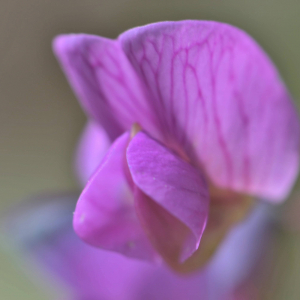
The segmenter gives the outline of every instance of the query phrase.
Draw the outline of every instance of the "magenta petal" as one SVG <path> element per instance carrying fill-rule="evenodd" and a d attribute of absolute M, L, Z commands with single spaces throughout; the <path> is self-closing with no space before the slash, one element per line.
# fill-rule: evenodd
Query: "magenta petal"
<path fill-rule="evenodd" d="M 81 183 L 85 185 L 90 177 L 94 172 L 109 148 L 110 144 L 110 141 L 104 129 L 95 122 L 90 121 L 86 126 L 81 136 L 76 153 L 76 171 Z"/>
<path fill-rule="evenodd" d="M 203 166 L 211 181 L 217 186 L 255 195 L 277 201 L 283 199 L 289 191 L 298 171 L 299 155 L 299 140 L 300 134 L 298 117 L 287 91 L 271 61 L 254 40 L 244 32 L 230 25 L 207 21 L 181 21 L 179 22 L 163 22 L 135 28 L 122 34 L 119 39 L 123 49 L 135 70 L 148 88 L 151 101 L 166 134 L 170 143 L 175 141 L 194 161 Z"/>
<path fill-rule="evenodd" d="M 126 175 L 125 153 L 129 140 L 129 134 L 125 133 L 115 141 L 112 146 L 83 191 L 80 197 L 75 210 L 73 223 L 76 233 L 85 241 L 94 246 L 105 249 L 119 252 L 131 257 L 152 260 L 157 258 L 155 252 L 149 242 L 139 222 L 134 208 L 132 191 Z"/>
<path fill-rule="evenodd" d="M 89 35 L 71 35 L 58 37 L 54 42 L 54 50 L 69 80 L 89 115 L 103 125 L 112 140 L 137 121 L 152 136 L 178 152 L 185 152 L 195 165 L 201 166 L 214 184 L 220 187 L 277 201 L 281 200 L 287 195 L 298 171 L 300 131 L 298 117 L 287 91 L 271 61 L 254 40 L 244 32 L 230 25 L 207 21 L 182 21 L 178 22 L 163 22 L 136 28 L 123 33 L 117 41 Z"/>
<path fill-rule="evenodd" d="M 178 259 L 182 261 L 191 255 L 198 247 L 207 221 L 209 200 L 207 185 L 202 175 L 199 171 L 143 132 L 139 132 L 132 140 L 129 145 L 127 151 L 127 159 L 129 168 L 134 182 L 141 191 L 136 192 L 135 197 L 138 213 L 145 228 L 156 245 L 160 252 L 170 253 L 173 247 L 174 256 L 179 249 Z M 181 245 L 177 244 L 181 241 Z"/>
<path fill-rule="evenodd" d="M 142 122 L 151 131 L 156 132 L 156 118 L 154 112 L 149 109 L 151 103 L 145 100 L 145 88 L 133 69 L 118 42 L 110 39 L 89 35 L 81 34 L 76 35 L 62 35 L 57 37 L 54 41 L 53 45 L 54 51 L 60 62 L 62 67 L 84 108 L 91 117 L 102 125 L 112 140 L 121 134 L 124 130 L 129 130 L 133 122 Z"/>

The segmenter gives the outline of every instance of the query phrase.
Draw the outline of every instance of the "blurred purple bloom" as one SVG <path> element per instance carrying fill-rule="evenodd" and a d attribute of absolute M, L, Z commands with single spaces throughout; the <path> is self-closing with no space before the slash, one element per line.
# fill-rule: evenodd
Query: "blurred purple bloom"
<path fill-rule="evenodd" d="M 114 40 L 84 34 L 59 36 L 54 42 L 54 50 L 71 84 L 92 122 L 85 133 L 79 152 L 78 166 L 83 180 L 94 171 L 79 199 L 74 216 L 74 228 L 78 235 L 93 246 L 122 253 L 130 257 L 158 261 L 162 258 L 174 268 L 188 271 L 203 264 L 212 254 L 231 226 L 241 219 L 248 209 L 249 196 L 262 198 L 274 202 L 282 201 L 288 194 L 298 171 L 299 151 L 299 123 L 297 114 L 284 85 L 271 61 L 256 43 L 244 32 L 229 25 L 204 21 L 182 21 L 152 24 L 127 31 Z M 111 142 L 110 148 L 103 158 L 103 152 Z M 180 267 L 184 261 L 185 267 Z"/>
<path fill-rule="evenodd" d="M 85 300 L 164 300 L 168 299 L 177 300 L 235 300 L 234 293 L 237 287 L 246 280 L 256 263 L 267 243 L 271 224 L 267 207 L 261 205 L 257 207 L 248 219 L 232 230 L 207 266 L 200 271 L 187 275 L 178 275 L 163 265 L 159 266 L 136 260 L 129 259 L 121 255 L 114 253 L 97 249 L 82 242 L 74 233 L 72 229 L 72 213 L 77 197 L 73 195 L 57 195 L 37 199 L 18 208 L 16 212 L 10 215 L 10 235 L 24 253 L 28 254 L 66 287 L 69 293 L 68 299 Z"/>

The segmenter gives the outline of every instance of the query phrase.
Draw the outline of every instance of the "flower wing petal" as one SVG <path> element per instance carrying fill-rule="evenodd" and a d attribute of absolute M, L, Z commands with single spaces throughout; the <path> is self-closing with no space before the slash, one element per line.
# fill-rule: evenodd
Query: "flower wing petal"
<path fill-rule="evenodd" d="M 202 234 L 205 228 L 208 214 L 209 198 L 207 185 L 202 175 L 199 171 L 143 132 L 139 132 L 131 141 L 127 150 L 127 159 L 129 168 L 132 178 L 138 189 L 135 193 L 135 198 L 137 211 L 143 225 L 154 245 L 161 255 L 168 261 L 184 261 L 198 248 Z"/>
<path fill-rule="evenodd" d="M 86 242 L 94 246 L 105 249 L 119 252 L 128 256 L 142 259 L 155 260 L 157 257 L 141 226 L 137 217 L 133 203 L 133 197 L 129 179 L 126 175 L 126 168 L 125 153 L 129 140 L 129 134 L 126 132 L 113 143 L 106 156 L 84 189 L 78 201 L 74 215 L 73 221 L 75 232 Z"/>
<path fill-rule="evenodd" d="M 213 183 L 217 186 L 255 195 L 277 201 L 283 199 L 289 191 L 298 171 L 299 151 L 299 123 L 297 114 L 285 87 L 271 61 L 258 45 L 245 32 L 226 24 L 207 21 L 182 21 L 178 22 L 163 22 L 135 28 L 122 34 L 119 40 L 126 55 L 137 73 L 147 87 L 153 108 L 163 126 L 163 130 L 169 144 L 183 149 L 194 161 L 201 165 Z"/>

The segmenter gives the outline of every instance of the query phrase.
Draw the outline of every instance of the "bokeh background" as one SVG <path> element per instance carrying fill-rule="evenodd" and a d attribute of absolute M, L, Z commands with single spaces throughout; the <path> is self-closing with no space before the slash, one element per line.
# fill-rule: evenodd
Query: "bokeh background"
<path fill-rule="evenodd" d="M 230 23 L 247 31 L 261 44 L 275 62 L 296 101 L 300 104 L 300 0 L 292 0 L 127 0 L 1 0 L 0 5 L 0 159 L 1 163 L 0 174 L 0 217 L 5 216 L 11 207 L 40 192 L 73 190 L 78 188 L 72 167 L 73 150 L 85 118 L 61 71 L 51 51 L 51 41 L 54 36 L 60 33 L 80 32 L 91 33 L 113 38 L 125 30 L 132 27 L 163 20 L 198 19 L 215 20 Z M 52 299 L 57 292 L 43 284 L 34 284 L 26 274 L 26 268 L 11 256 L 3 240 L 0 252 L 0 299 Z M 291 290 L 293 296 L 288 296 L 282 292 L 277 293 L 278 299 L 300 299 L 300 295 L 294 289 L 300 281 L 299 273 L 294 267 L 293 271 L 285 271 L 284 277 L 289 276 L 288 286 L 279 288 Z M 290 268 L 300 263 L 300 249 L 297 238 L 283 234 L 279 244 L 284 243 L 288 245 L 286 251 L 281 254 L 296 257 Z M 287 264 L 278 265 L 279 274 Z"/>

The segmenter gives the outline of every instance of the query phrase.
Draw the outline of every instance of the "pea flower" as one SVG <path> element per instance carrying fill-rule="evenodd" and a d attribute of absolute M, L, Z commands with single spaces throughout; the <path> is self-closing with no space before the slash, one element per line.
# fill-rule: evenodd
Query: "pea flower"
<path fill-rule="evenodd" d="M 78 167 L 84 180 L 91 175 L 80 197 L 75 210 L 73 223 L 76 233 L 86 242 L 96 247 L 121 253 L 129 257 L 157 262 L 164 261 L 176 270 L 187 272 L 201 267 L 215 251 L 232 226 L 245 217 L 256 197 L 277 204 L 287 196 L 297 175 L 299 159 L 299 120 L 291 99 L 273 64 L 260 47 L 244 32 L 230 25 L 206 21 L 181 21 L 177 22 L 162 22 L 132 29 L 122 34 L 115 40 L 84 34 L 58 36 L 54 42 L 54 49 L 59 61 L 90 120 L 79 149 Z M 103 150 L 109 147 L 103 158 Z"/>

